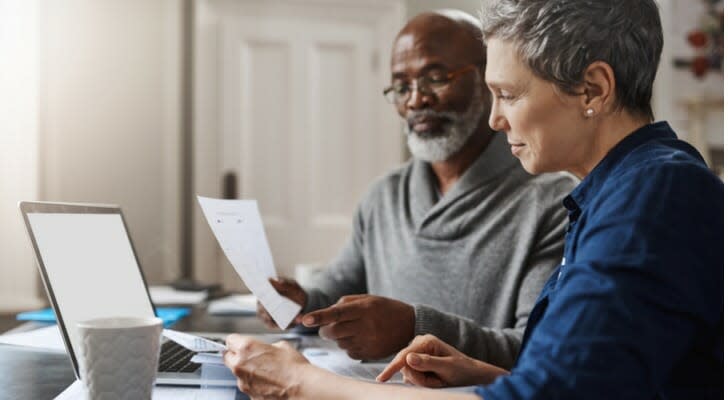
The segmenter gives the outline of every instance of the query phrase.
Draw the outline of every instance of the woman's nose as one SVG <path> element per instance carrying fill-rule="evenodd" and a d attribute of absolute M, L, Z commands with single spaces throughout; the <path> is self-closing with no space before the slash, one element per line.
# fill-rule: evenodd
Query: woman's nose
<path fill-rule="evenodd" d="M 491 128 L 495 131 L 505 131 L 508 129 L 507 122 L 500 109 L 499 102 L 496 98 L 496 100 L 492 102 L 490 115 L 489 118 L 489 124 Z"/>

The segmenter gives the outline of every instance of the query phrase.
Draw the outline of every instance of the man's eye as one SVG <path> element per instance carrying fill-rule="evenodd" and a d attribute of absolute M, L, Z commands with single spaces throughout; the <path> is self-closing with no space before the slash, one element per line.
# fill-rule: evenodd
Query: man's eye
<path fill-rule="evenodd" d="M 410 91 L 409 85 L 403 84 L 395 84 L 392 86 L 395 93 L 400 94 L 405 94 Z"/>
<path fill-rule="evenodd" d="M 447 83 L 448 79 L 446 75 L 442 74 L 431 74 L 426 77 L 427 82 L 431 84 L 440 84 Z"/>

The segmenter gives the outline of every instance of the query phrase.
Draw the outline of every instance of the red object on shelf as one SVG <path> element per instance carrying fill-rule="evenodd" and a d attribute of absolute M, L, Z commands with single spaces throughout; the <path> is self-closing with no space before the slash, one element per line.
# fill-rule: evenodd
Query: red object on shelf
<path fill-rule="evenodd" d="M 690 44 L 694 47 L 698 48 L 702 48 L 706 46 L 708 42 L 708 35 L 704 32 L 700 30 L 694 30 L 688 34 L 687 39 Z"/>
<path fill-rule="evenodd" d="M 691 64 L 691 69 L 695 76 L 701 78 L 705 75 L 708 70 L 710 66 L 710 62 L 705 56 L 699 56 L 694 58 Z"/>

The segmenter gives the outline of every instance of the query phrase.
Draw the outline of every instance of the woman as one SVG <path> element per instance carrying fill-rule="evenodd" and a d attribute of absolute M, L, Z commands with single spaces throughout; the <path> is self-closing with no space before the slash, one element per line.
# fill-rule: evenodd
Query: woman
<path fill-rule="evenodd" d="M 665 399 L 722 398 L 723 341 L 723 184 L 708 170 L 698 152 L 679 140 L 666 122 L 654 123 L 650 102 L 663 42 L 658 10 L 653 0 L 487 0 L 483 12 L 483 28 L 488 54 L 486 81 L 494 97 L 489 124 L 507 135 L 513 153 L 530 173 L 568 170 L 584 180 L 564 201 L 570 220 L 563 263 L 547 283 L 532 312 L 516 366 L 510 373 L 467 357 L 433 337 L 418 337 L 398 355 L 379 377 L 384 381 L 400 368 L 408 381 L 425 386 L 486 384 L 470 395 L 355 382 L 312 367 L 301 355 L 284 345 L 268 346 L 233 334 L 229 339 L 225 362 L 239 378 L 239 386 L 255 398 L 355 399 L 360 398 L 609 399 Z"/>

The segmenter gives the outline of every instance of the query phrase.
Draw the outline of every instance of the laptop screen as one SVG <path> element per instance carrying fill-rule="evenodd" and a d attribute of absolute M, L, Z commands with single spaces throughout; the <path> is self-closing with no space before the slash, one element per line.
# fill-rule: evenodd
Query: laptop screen
<path fill-rule="evenodd" d="M 65 330 L 73 350 L 71 355 L 76 370 L 80 347 L 76 323 L 87 319 L 106 317 L 154 317 L 154 311 L 123 220 L 118 208 L 98 213 L 74 213 L 66 207 L 62 213 L 46 212 L 28 212 L 26 216 L 31 237 L 35 243 L 38 260 L 46 280 L 46 287 L 59 319 L 60 327 Z"/>

